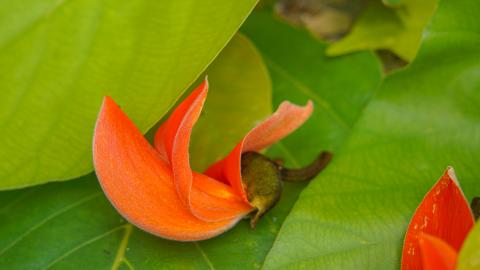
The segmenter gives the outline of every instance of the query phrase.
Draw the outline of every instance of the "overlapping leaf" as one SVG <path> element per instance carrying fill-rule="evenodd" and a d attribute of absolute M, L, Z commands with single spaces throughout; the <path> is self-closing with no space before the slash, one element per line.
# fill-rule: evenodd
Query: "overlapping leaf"
<path fill-rule="evenodd" d="M 53 0 L 41 1 L 21 0 L 17 1 L 4 1 L 0 6 L 0 138 L 2 144 L 0 155 L 0 189 L 23 187 L 53 180 L 63 180 L 80 176 L 91 171 L 91 141 L 94 123 L 103 95 L 111 95 L 135 121 L 141 130 L 146 131 L 161 117 L 196 77 L 201 73 L 232 36 L 257 1 L 253 0 L 237 2 L 212 0 L 200 1 L 105 1 L 87 0 L 83 1 Z"/>
<path fill-rule="evenodd" d="M 437 0 L 426 0 L 422 1 L 408 0 L 401 1 L 395 0 L 385 0 L 383 4 L 378 0 L 371 0 L 355 23 L 349 34 L 341 40 L 333 44 L 328 48 L 327 53 L 333 56 L 361 50 L 377 50 L 379 49 L 390 50 L 396 54 L 404 60 L 409 61 L 413 60 L 418 50 L 423 30 L 432 15 Z M 388 3 L 389 6 L 383 5 Z"/>

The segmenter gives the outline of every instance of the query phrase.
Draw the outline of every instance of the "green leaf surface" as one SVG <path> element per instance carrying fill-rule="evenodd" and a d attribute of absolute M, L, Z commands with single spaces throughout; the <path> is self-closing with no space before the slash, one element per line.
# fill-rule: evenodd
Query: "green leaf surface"
<path fill-rule="evenodd" d="M 247 221 L 242 221 L 228 232 L 211 240 L 189 243 L 168 241 L 148 234 L 128 225 L 114 210 L 101 192 L 94 175 L 66 183 L 55 183 L 23 190 L 0 193 L 0 202 L 4 207 L 0 214 L 0 265 L 9 265 L 9 269 L 77 269 L 79 265 L 94 269 L 260 269 L 284 219 L 304 184 L 286 184 L 281 202 L 262 219 L 255 230 L 250 229 Z M 297 166 L 309 162 L 321 149 L 337 150 L 349 133 L 352 126 L 381 80 L 380 65 L 371 53 L 362 53 L 331 59 L 324 56 L 325 45 L 321 44 L 306 32 L 292 27 L 275 19 L 270 12 L 256 12 L 248 20 L 243 30 L 263 54 L 272 77 L 274 108 L 285 99 L 304 105 L 309 98 L 315 102 L 315 113 L 304 126 L 281 143 L 274 146 L 266 153 L 270 156 L 284 158 L 288 166 Z M 205 121 L 216 118 L 206 118 L 209 113 L 224 113 L 223 108 L 209 104 L 205 108 Z M 216 95 L 214 76 L 211 76 L 211 96 Z M 236 77 L 230 84 L 244 83 L 241 77 Z M 219 63 L 232 63 L 227 60 L 216 60 L 212 67 Z M 344 71 L 349 69 L 349 80 L 345 80 Z M 252 103 L 250 99 L 239 99 L 238 102 Z M 256 88 L 244 88 L 250 91 L 256 91 Z M 234 101 L 230 98 L 224 102 L 229 103 Z M 239 68 L 247 68 L 242 65 L 234 65 Z M 244 134 L 234 134 L 235 138 Z"/>
<path fill-rule="evenodd" d="M 265 269 L 399 269 L 402 242 L 409 221 L 422 198 L 449 165 L 454 167 L 467 198 L 480 194 L 480 108 L 480 25 L 478 21 L 480 3 L 468 0 L 456 1 L 443 0 L 425 34 L 422 47 L 417 58 L 408 68 L 387 78 L 377 94 L 367 106 L 346 143 L 337 154 L 332 164 L 304 190 L 282 227 L 278 237 L 265 262 Z"/>
<path fill-rule="evenodd" d="M 202 171 L 214 162 L 226 156 L 235 146 L 258 122 L 271 114 L 272 87 L 268 71 L 258 51 L 248 38 L 238 33 L 205 72 L 209 79 L 209 91 L 205 106 L 200 118 L 194 127 L 191 139 L 190 152 L 192 168 Z"/>
<path fill-rule="evenodd" d="M 456 270 L 476 270 L 480 269 L 480 223 L 477 222 L 473 229 L 469 233 L 460 251 L 457 263 Z"/>
<path fill-rule="evenodd" d="M 385 6 L 380 0 L 371 0 L 365 9 L 359 17 L 348 35 L 339 41 L 331 45 L 327 51 L 327 55 L 334 56 L 361 50 L 376 50 L 381 49 L 390 50 L 406 61 L 412 61 L 419 49 L 422 33 L 433 12 L 437 0 L 426 0 L 418 1 L 414 0 L 394 1 L 383 1 L 395 7 Z"/>
<path fill-rule="evenodd" d="M 401 0 L 382 0 L 383 4 L 386 5 L 395 6 L 400 4 L 404 2 Z"/>
<path fill-rule="evenodd" d="M 0 155 L 0 189 L 9 189 L 38 184 L 53 180 L 64 180 L 84 175 L 92 170 L 91 153 L 91 141 L 94 124 L 103 95 L 111 95 L 135 121 L 143 132 L 160 119 L 182 93 L 210 63 L 236 31 L 255 4 L 256 0 L 238 1 L 147 1 L 143 0 L 123 1 L 107 1 L 85 0 L 80 1 L 54 0 L 39 1 L 19 0 L 15 1 L 3 1 L 0 5 L 0 138 L 2 144 Z"/>

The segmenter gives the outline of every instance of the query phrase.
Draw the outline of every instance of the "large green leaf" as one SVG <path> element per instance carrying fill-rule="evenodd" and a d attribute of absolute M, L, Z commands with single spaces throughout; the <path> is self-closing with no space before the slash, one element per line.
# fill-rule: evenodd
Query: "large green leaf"
<path fill-rule="evenodd" d="M 270 78 L 266 67 L 259 53 L 249 39 L 238 33 L 219 56 L 208 68 L 206 72 L 209 78 L 209 91 L 204 110 L 199 120 L 194 127 L 191 140 L 190 153 L 192 158 L 191 163 L 192 167 L 200 171 L 204 170 L 215 161 L 219 160 L 227 155 L 244 136 L 250 130 L 262 119 L 270 115 L 272 111 L 271 106 L 272 91 Z"/>
<path fill-rule="evenodd" d="M 350 33 L 341 40 L 331 45 L 327 50 L 327 54 L 334 56 L 360 50 L 383 49 L 390 50 L 405 60 L 410 61 L 414 58 L 418 50 L 423 30 L 432 15 L 437 0 L 407 0 L 399 1 L 389 0 L 387 4 L 395 4 L 395 8 L 386 6 L 379 0 L 369 0 L 367 6 L 355 23 Z"/>
<path fill-rule="evenodd" d="M 298 193 L 304 184 L 286 184 L 283 199 L 258 225 L 254 231 L 250 229 L 247 221 L 242 221 L 230 231 L 214 239 L 192 243 L 182 243 L 164 240 L 150 235 L 128 225 L 112 208 L 101 192 L 93 176 L 87 176 L 82 179 L 64 183 L 56 183 L 24 190 L 0 193 L 0 204 L 5 206 L 0 212 L 0 265 L 9 265 L 9 269 L 77 269 L 79 264 L 86 268 L 99 269 L 115 268 L 124 269 L 259 269 Z M 369 53 L 360 53 L 334 59 L 324 58 L 325 45 L 319 43 L 307 33 L 291 27 L 274 19 L 270 12 L 259 12 L 250 17 L 243 29 L 265 56 L 273 80 L 274 92 L 273 96 L 275 108 L 284 98 L 303 105 L 309 98 L 315 102 L 315 112 L 311 119 L 298 131 L 268 151 L 269 156 L 284 158 L 289 165 L 296 166 L 308 162 L 322 149 L 337 150 L 349 133 L 360 112 L 380 82 L 380 68 L 374 56 Z M 230 114 L 225 109 L 207 101 L 202 121 L 206 121 L 209 114 Z M 244 84 L 242 76 L 232 77 L 228 74 L 250 74 L 240 70 L 224 75 L 231 78 L 230 84 L 235 88 L 237 83 Z M 257 69 L 227 60 L 216 60 L 211 69 L 221 62 L 240 68 Z M 253 106 L 252 102 L 262 102 L 258 98 L 233 100 L 227 97 L 226 103 L 241 102 Z M 213 86 L 218 85 L 212 72 L 210 76 L 211 83 L 210 96 L 219 95 Z M 244 49 L 240 49 L 241 57 L 233 57 L 238 61 L 254 64 L 256 60 L 247 61 Z M 260 91 L 255 87 L 245 87 L 243 91 L 249 91 L 251 97 Z M 245 134 L 241 133 L 225 135 L 240 138 Z M 254 115 L 246 111 L 245 116 L 250 117 Z M 346 69 L 349 80 L 344 79 Z M 233 51 L 229 45 L 225 51 Z M 234 39 L 231 44 L 235 44 L 238 40 Z M 209 132 L 205 132 L 203 136 L 208 136 Z"/>
<path fill-rule="evenodd" d="M 462 247 L 458 258 L 457 265 L 457 270 L 476 270 L 480 269 L 480 223 L 477 222 L 474 227 L 468 235 Z"/>
<path fill-rule="evenodd" d="M 0 190 L 37 184 L 53 180 L 65 180 L 85 174 L 92 170 L 91 153 L 91 142 L 93 127 L 103 95 L 111 95 L 136 122 L 141 130 L 145 131 L 158 121 L 179 96 L 213 59 L 236 31 L 256 2 L 252 0 L 242 1 L 196 0 L 178 1 L 114 0 L 98 1 L 94 0 L 68 1 L 47 0 L 43 1 L 20 0 L 16 1 L 0 1 L 0 140 L 2 144 L 0 154 Z"/>
<path fill-rule="evenodd" d="M 465 0 L 454 1 L 444 0 L 424 36 L 423 44 L 417 59 L 408 68 L 389 77 L 367 107 L 347 142 L 337 154 L 336 158 L 321 176 L 316 179 L 304 190 L 283 226 L 278 237 L 265 262 L 265 269 L 399 269 L 403 237 L 410 218 L 423 196 L 449 165 L 454 167 L 467 197 L 480 194 L 480 99 L 480 27 L 478 21 L 480 2 Z"/>

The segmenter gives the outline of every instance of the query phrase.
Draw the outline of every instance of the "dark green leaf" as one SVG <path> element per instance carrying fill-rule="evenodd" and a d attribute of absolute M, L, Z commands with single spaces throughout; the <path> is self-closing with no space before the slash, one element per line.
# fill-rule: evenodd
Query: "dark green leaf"
<path fill-rule="evenodd" d="M 386 80 L 353 129 L 353 133 L 338 153 L 332 164 L 304 190 L 283 226 L 278 238 L 265 261 L 265 269 L 319 269 L 399 269 L 402 241 L 410 218 L 424 195 L 450 164 L 454 167 L 467 197 L 480 194 L 480 168 L 478 164 L 480 157 L 480 60 L 480 25 L 478 21 L 480 2 L 467 0 L 455 1 L 441 1 L 438 11 L 425 34 L 422 47 L 416 60 L 406 69 L 393 75 Z"/>

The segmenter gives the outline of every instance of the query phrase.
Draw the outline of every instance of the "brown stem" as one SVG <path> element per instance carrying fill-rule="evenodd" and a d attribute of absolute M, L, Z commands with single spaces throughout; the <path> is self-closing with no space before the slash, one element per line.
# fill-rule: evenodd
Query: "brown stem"
<path fill-rule="evenodd" d="M 280 172 L 282 180 L 287 181 L 297 182 L 302 181 L 307 181 L 312 179 L 321 171 L 326 167 L 332 158 L 333 154 L 331 152 L 323 151 L 312 163 L 302 168 L 298 169 L 289 169 L 280 167 Z"/>
<path fill-rule="evenodd" d="M 471 206 L 471 207 L 475 220 L 478 220 L 480 216 L 480 197 L 475 197 L 472 199 Z"/>

